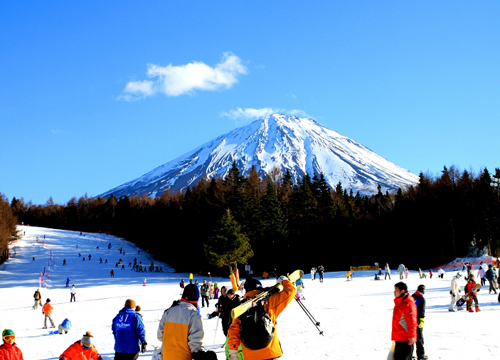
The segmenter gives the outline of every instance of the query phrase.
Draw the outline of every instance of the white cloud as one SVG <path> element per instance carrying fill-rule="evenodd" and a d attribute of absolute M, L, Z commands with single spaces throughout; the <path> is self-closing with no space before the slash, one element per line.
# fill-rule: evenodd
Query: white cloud
<path fill-rule="evenodd" d="M 247 69 L 243 64 L 239 57 L 229 52 L 223 54 L 222 61 L 214 67 L 210 67 L 202 62 L 192 62 L 185 65 L 175 66 L 171 64 L 164 67 L 148 63 L 147 76 L 153 80 L 132 81 L 127 84 L 122 94 L 118 98 L 122 100 L 132 101 L 151 96 L 157 93 L 162 93 L 168 96 L 178 96 L 184 94 L 192 94 L 197 90 L 214 91 L 231 88 L 238 80 L 238 76 L 247 73 Z"/>
<path fill-rule="evenodd" d="M 270 108 L 260 108 L 262 109 L 247 108 L 243 109 L 238 107 L 235 110 L 231 110 L 227 112 L 224 112 L 220 115 L 235 120 L 254 120 L 266 117 L 270 115 L 275 113 L 279 113 L 289 115 L 300 117 L 313 118 L 312 116 L 308 115 L 305 111 L 297 109 L 288 110 L 284 109 Z"/>

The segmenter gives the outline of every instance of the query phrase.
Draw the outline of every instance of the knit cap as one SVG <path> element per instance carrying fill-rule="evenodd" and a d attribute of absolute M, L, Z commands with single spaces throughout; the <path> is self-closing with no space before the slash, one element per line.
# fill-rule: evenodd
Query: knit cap
<path fill-rule="evenodd" d="M 90 331 L 88 331 L 83 335 L 82 340 L 82 342 L 83 346 L 88 348 L 92 347 L 93 343 L 93 336 L 92 336 Z"/>
<path fill-rule="evenodd" d="M 182 297 L 184 300 L 192 302 L 198 302 L 199 300 L 200 295 L 199 290 L 197 286 L 193 284 L 188 284 L 184 289 Z"/>
<path fill-rule="evenodd" d="M 244 288 L 246 292 L 247 292 L 258 289 L 262 289 L 262 285 L 260 281 L 254 278 L 249 276 L 250 277 L 247 277 L 244 284 Z"/>
<path fill-rule="evenodd" d="M 136 306 L 136 302 L 132 299 L 127 299 L 125 303 L 125 307 L 132 308 L 130 309 L 135 309 L 137 305 Z"/>

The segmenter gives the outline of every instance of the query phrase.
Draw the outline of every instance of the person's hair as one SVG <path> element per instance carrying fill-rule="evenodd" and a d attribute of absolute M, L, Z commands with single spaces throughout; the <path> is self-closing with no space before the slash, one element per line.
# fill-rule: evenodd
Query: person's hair
<path fill-rule="evenodd" d="M 226 294 L 228 295 L 235 294 L 235 293 L 234 289 L 230 289 L 228 290 L 227 290 Z"/>
<path fill-rule="evenodd" d="M 403 282 L 399 282 L 394 285 L 394 286 L 398 288 L 401 291 L 405 290 L 403 291 L 407 292 L 408 290 L 408 289 L 407 285 Z"/>

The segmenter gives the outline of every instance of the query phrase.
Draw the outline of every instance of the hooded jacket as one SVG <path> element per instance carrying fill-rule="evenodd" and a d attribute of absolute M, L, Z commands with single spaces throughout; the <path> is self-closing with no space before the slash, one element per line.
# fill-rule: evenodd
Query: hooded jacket
<path fill-rule="evenodd" d="M 411 338 L 417 339 L 417 310 L 414 299 L 407 291 L 403 296 L 394 299 L 395 306 L 393 311 L 392 328 L 392 340 L 405 342 Z"/>

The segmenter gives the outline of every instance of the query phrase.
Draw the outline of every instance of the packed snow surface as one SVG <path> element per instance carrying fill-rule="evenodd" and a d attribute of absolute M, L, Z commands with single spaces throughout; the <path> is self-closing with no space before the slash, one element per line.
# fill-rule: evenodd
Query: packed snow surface
<path fill-rule="evenodd" d="M 179 280 L 188 280 L 190 274 L 173 272 L 167 265 L 156 261 L 142 251 L 138 254 L 138 249 L 132 244 L 114 236 L 21 226 L 25 236 L 11 247 L 11 258 L 0 267 L 1 306 L 0 327 L 13 329 L 17 337 L 16 342 L 23 352 L 25 359 L 57 359 L 67 347 L 81 338 L 86 331 L 91 331 L 95 338 L 95 346 L 104 359 L 114 359 L 114 340 L 110 327 L 113 318 L 124 305 L 126 299 L 132 298 L 142 307 L 149 351 L 140 355 L 140 359 L 150 359 L 154 345 L 161 345 L 155 336 L 162 313 L 173 301 L 180 298 Z M 391 280 L 373 281 L 373 271 L 354 272 L 354 280 L 346 281 L 345 272 L 327 272 L 323 283 L 311 280 L 308 268 L 305 277 L 304 304 L 320 324 L 323 337 L 294 300 L 279 317 L 277 330 L 284 351 L 283 359 L 386 359 L 391 344 L 391 320 L 394 303 L 394 285 L 399 279 L 395 269 L 400 265 L 392 264 Z M 477 295 L 482 312 L 447 312 L 450 303 L 449 289 L 452 276 L 456 273 L 447 271 L 443 279 L 430 278 L 420 280 L 416 271 L 411 271 L 406 281 L 412 294 L 419 284 L 426 284 L 425 350 L 430 359 L 499 359 L 500 347 L 497 333 L 500 310 L 496 295 L 488 295 L 487 286 Z M 39 286 L 40 271 L 48 264 L 51 252 L 56 264 L 50 272 L 47 288 L 41 289 L 43 300 L 50 298 L 54 307 L 53 316 L 56 329 L 44 330 L 41 309 L 33 310 L 33 294 Z M 205 335 L 204 346 L 219 348 L 225 341 L 220 324 L 217 323 L 217 319 L 208 320 L 206 315 L 214 310 L 215 299 L 210 302 L 210 308 L 201 308 Z M 115 264 L 121 257 L 127 266 L 135 257 L 145 265 L 154 260 L 155 265 L 162 266 L 166 273 L 139 273 L 115 268 Z M 67 335 L 49 335 L 50 331 L 57 330 L 57 326 L 67 317 L 74 326 Z M 66 288 L 66 278 L 70 277 L 70 286 L 75 283 L 77 301 L 70 303 L 70 288 Z M 221 285 L 231 286 L 227 278 L 211 278 Z M 194 275 L 200 281 L 210 279 L 208 274 Z M 273 280 L 262 280 L 265 286 L 274 284 Z M 108 260 L 108 264 L 99 264 L 99 257 Z M 218 359 L 225 359 L 222 352 L 217 353 Z M 116 274 L 114 278 L 109 276 L 112 268 Z M 369 265 L 357 263 L 353 256 L 353 265 Z M 125 255 L 120 254 L 118 249 L 123 247 Z M 186 247 L 186 256 L 189 256 L 189 248 Z M 465 285 L 463 278 L 460 281 L 462 287 Z M 108 243 L 113 244 L 108 251 Z M 68 264 L 63 266 L 63 258 Z M 87 255 L 92 254 L 91 262 Z M 401 263 L 406 262 L 402 255 Z"/>

